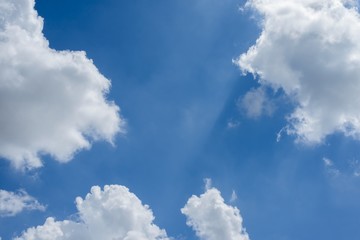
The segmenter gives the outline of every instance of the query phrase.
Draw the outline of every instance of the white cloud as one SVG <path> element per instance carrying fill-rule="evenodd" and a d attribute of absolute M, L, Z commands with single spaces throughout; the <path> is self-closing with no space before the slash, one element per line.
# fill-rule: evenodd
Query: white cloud
<path fill-rule="evenodd" d="M 250 118 L 257 118 L 264 114 L 266 115 L 270 115 L 273 113 L 274 109 L 274 105 L 271 100 L 267 97 L 265 90 L 261 87 L 259 88 L 250 90 L 240 99 L 239 99 L 237 104 L 240 109 L 244 110 L 246 115 Z"/>
<path fill-rule="evenodd" d="M 11 192 L 4 190 L 0 190 L 0 217 L 5 217 L 14 216 L 25 210 L 37 210 L 44 211 L 45 207 L 38 202 L 35 198 L 31 196 L 26 192 L 22 190 L 21 190 L 17 192 Z"/>
<path fill-rule="evenodd" d="M 348 136 L 352 136 L 359 139 L 360 132 L 360 18 L 356 6 L 356 1 L 330 0 L 248 0 L 247 7 L 253 9 L 262 16 L 261 26 L 262 31 L 260 36 L 252 47 L 236 61 L 244 73 L 251 73 L 258 76 L 260 84 L 265 87 L 270 87 L 276 90 L 280 88 L 298 105 L 288 119 L 289 125 L 286 129 L 288 134 L 293 134 L 297 136 L 297 140 L 307 143 L 321 143 L 327 135 L 337 132 L 341 132 Z"/>
<path fill-rule="evenodd" d="M 126 187 L 118 185 L 106 185 L 103 190 L 97 186 L 92 187 L 90 192 L 83 200 L 80 196 L 76 198 L 76 204 L 78 211 L 76 215 L 78 220 L 71 220 L 57 221 L 52 217 L 47 218 L 43 225 L 29 228 L 23 232 L 21 236 L 14 238 L 14 240 L 77 240 L 81 239 L 94 240 L 102 239 L 107 240 L 169 240 L 174 239 L 167 236 L 166 231 L 153 224 L 154 216 L 149 206 L 145 205 L 132 193 Z M 211 187 L 211 179 L 204 179 L 206 188 L 204 193 L 200 197 L 192 196 L 180 211 L 187 216 L 187 225 L 191 226 L 196 231 L 196 235 L 202 240 L 217 240 L 221 239 L 232 240 L 249 240 L 248 235 L 242 225 L 242 218 L 238 209 L 229 205 L 225 204 L 220 192 L 216 189 Z M 234 190 L 232 196 L 233 202 L 237 196 Z"/>
<path fill-rule="evenodd" d="M 153 223 L 154 218 L 152 212 L 147 205 L 143 205 L 139 199 L 124 186 L 114 185 L 105 186 L 103 190 L 96 186 L 91 188 L 91 192 L 83 199 L 79 197 L 76 200 L 79 219 L 77 222 L 68 220 L 62 221 L 55 221 L 54 218 L 48 218 L 44 225 L 27 229 L 21 236 L 14 239 L 19 240 L 80 240 L 78 239 L 97 240 L 101 239 L 108 240 L 168 240 L 166 233 Z"/>
<path fill-rule="evenodd" d="M 192 196 L 188 201 L 184 208 L 180 211 L 187 216 L 187 225 L 191 226 L 196 231 L 196 235 L 202 240 L 217 240 L 221 239 L 232 240 L 249 240 L 248 235 L 242 225 L 242 218 L 238 209 L 235 207 L 230 206 L 224 203 L 224 199 L 221 196 L 220 192 L 216 188 L 206 189 L 206 192 L 199 197 L 197 196 Z"/>
<path fill-rule="evenodd" d="M 40 157 L 44 154 L 48 154 L 61 162 L 69 161 L 78 150 L 90 148 L 92 141 L 104 139 L 111 142 L 116 134 L 123 131 L 124 122 L 119 116 L 119 108 L 115 103 L 105 100 L 110 87 L 110 81 L 101 74 L 90 59 L 81 51 L 57 51 L 49 48 L 49 43 L 42 34 L 43 20 L 37 14 L 34 8 L 34 0 L 1 0 L 0 5 L 0 110 L 1 115 L 0 124 L 0 156 L 9 160 L 16 168 L 36 168 L 42 165 Z"/>

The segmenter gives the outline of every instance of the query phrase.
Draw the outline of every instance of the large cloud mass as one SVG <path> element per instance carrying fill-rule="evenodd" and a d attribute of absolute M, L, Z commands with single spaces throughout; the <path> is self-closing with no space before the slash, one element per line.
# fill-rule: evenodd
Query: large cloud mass
<path fill-rule="evenodd" d="M 224 200 L 218 190 L 214 188 L 210 188 L 203 194 L 200 197 L 196 196 L 192 196 L 181 210 L 181 212 L 187 216 L 187 224 L 195 230 L 198 237 L 203 240 L 218 240 L 222 239 L 231 240 L 249 240 L 248 235 L 242 225 L 243 220 L 238 209 L 235 207 L 230 206 L 224 203 Z"/>
<path fill-rule="evenodd" d="M 119 118 L 119 108 L 112 102 L 108 102 L 105 97 L 110 88 L 110 81 L 101 75 L 91 60 L 87 58 L 84 52 L 64 51 L 57 51 L 50 49 L 49 45 L 42 32 L 43 22 L 34 9 L 34 0 L 1 0 L 0 5 L 0 142 L 0 156 L 9 159 L 14 166 L 20 168 L 34 168 L 42 165 L 40 158 L 40 154 L 49 154 L 59 161 L 64 162 L 70 160 L 76 151 L 90 147 L 90 141 L 102 139 L 112 141 L 114 135 L 122 130 L 123 121 Z"/>
<path fill-rule="evenodd" d="M 139 199 L 125 187 L 117 185 L 105 186 L 103 190 L 96 186 L 92 188 L 90 193 L 83 199 L 79 197 L 76 200 L 78 211 L 79 221 L 72 221 L 68 220 L 62 221 L 55 221 L 54 218 L 48 218 L 44 225 L 36 227 L 30 228 L 15 240 L 79 240 L 83 239 L 92 240 L 97 240 L 101 239 L 106 240 L 169 240 L 166 235 L 165 231 L 161 229 L 153 223 L 154 218 L 152 212 L 147 205 L 143 205 Z"/>
<path fill-rule="evenodd" d="M 356 138 L 360 138 L 360 17 L 356 7 L 356 1 L 342 0 L 249 0 L 246 5 L 259 13 L 262 18 L 262 32 L 255 45 L 250 48 L 247 53 L 240 56 L 237 62 L 243 71 L 259 76 L 262 86 L 269 86 L 276 90 L 280 88 L 297 104 L 296 108 L 288 118 L 289 123 L 287 127 L 288 133 L 296 135 L 298 140 L 308 143 L 318 143 L 323 141 L 326 136 L 335 132 L 340 132 Z"/>
<path fill-rule="evenodd" d="M 44 211 L 45 207 L 38 202 L 35 198 L 31 196 L 26 192 L 22 190 L 21 190 L 17 192 L 11 192 L 4 190 L 0 190 L 0 217 L 3 217 L 14 216 L 25 210 L 37 210 Z"/>

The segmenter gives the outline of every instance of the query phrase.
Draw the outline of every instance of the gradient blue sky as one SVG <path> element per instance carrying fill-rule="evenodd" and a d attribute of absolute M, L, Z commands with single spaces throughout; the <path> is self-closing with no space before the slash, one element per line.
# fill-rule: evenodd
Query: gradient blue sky
<path fill-rule="evenodd" d="M 261 31 L 258 21 L 250 10 L 242 11 L 238 9 L 246 3 L 240 0 L 158 0 L 154 1 L 138 0 L 127 1 L 107 0 L 36 0 L 36 10 L 44 19 L 44 34 L 54 50 L 84 50 L 105 77 L 111 80 L 112 85 L 107 99 L 116 101 L 127 124 L 127 134 L 117 134 L 114 147 L 105 142 L 97 142 L 88 150 L 78 152 L 72 161 L 63 164 L 52 160 L 50 156 L 43 156 L 44 168 L 23 172 L 15 169 L 3 158 L 0 162 L 0 188 L 10 191 L 24 189 L 41 203 L 47 206 L 46 211 L 25 211 L 15 216 L 0 218 L 0 235 L 3 240 L 16 236 L 29 227 L 43 224 L 47 216 L 53 216 L 60 220 L 68 218 L 77 211 L 73 202 L 77 196 L 85 196 L 92 185 L 118 184 L 126 186 L 152 209 L 156 218 L 155 223 L 166 230 L 169 236 L 192 240 L 197 239 L 194 232 L 186 225 L 186 219 L 180 210 L 192 194 L 201 194 L 204 189 L 203 178 L 211 178 L 214 186 L 220 190 L 225 201 L 239 208 L 251 240 L 265 239 L 270 240 L 336 239 L 357 240 L 360 235 L 360 179 L 355 173 L 360 157 L 358 141 L 339 133 L 332 134 L 319 144 L 296 143 L 294 135 L 283 135 L 280 141 L 276 141 L 277 134 L 287 123 L 286 118 L 293 110 L 295 104 L 280 91 L 275 94 L 268 88 L 275 107 L 271 116 L 263 115 L 256 118 L 249 118 L 238 102 L 248 91 L 259 86 L 250 74 L 244 76 L 237 65 L 231 62 L 254 45 Z M 324 163 L 324 158 L 331 159 L 333 171 Z M 234 190 L 239 198 L 230 203 L 231 195 Z M 229 121 L 237 126 L 229 128 Z"/>

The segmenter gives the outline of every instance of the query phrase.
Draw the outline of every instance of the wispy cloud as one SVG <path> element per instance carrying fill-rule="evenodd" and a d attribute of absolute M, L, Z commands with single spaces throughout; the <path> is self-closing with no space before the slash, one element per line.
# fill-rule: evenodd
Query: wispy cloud
<path fill-rule="evenodd" d="M 22 190 L 20 190 L 16 192 L 12 192 L 0 189 L 0 217 L 7 217 L 14 216 L 26 210 L 28 211 L 33 210 L 45 211 L 45 206 L 41 205 L 35 198 L 29 195 L 26 191 Z"/>
<path fill-rule="evenodd" d="M 359 160 L 355 160 L 345 161 L 347 163 L 341 168 L 337 167 L 334 162 L 330 159 L 326 157 L 325 157 L 321 160 L 323 160 L 324 166 L 327 171 L 331 176 L 338 177 L 343 176 L 341 177 L 351 178 L 355 178 L 360 177 L 360 162 Z"/>
<path fill-rule="evenodd" d="M 267 115 L 268 116 L 272 115 L 275 109 L 275 106 L 273 102 L 268 97 L 264 88 L 260 87 L 260 88 L 249 90 L 243 97 L 238 100 L 237 105 L 240 110 L 245 112 L 246 116 L 250 118 L 258 118 L 263 115 Z"/>
<path fill-rule="evenodd" d="M 211 189 L 212 187 L 212 179 L 210 178 L 205 178 L 204 181 L 205 191 Z"/>
<path fill-rule="evenodd" d="M 238 198 L 237 194 L 236 194 L 235 190 L 233 190 L 230 198 L 230 203 L 231 203 L 235 202 Z"/>
<path fill-rule="evenodd" d="M 240 122 L 240 121 L 235 120 L 231 119 L 229 121 L 228 119 L 227 125 L 227 129 L 234 129 L 239 127 L 241 123 Z"/>
<path fill-rule="evenodd" d="M 323 156 L 323 160 L 322 158 L 324 165 L 324 166 L 329 174 L 332 176 L 339 176 L 341 174 L 340 170 L 335 167 L 333 161 L 328 158 L 324 157 Z"/>

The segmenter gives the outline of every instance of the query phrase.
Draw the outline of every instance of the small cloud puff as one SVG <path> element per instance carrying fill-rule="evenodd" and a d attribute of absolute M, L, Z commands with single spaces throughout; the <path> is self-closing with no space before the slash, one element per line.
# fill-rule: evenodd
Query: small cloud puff
<path fill-rule="evenodd" d="M 265 115 L 269 116 L 273 114 L 275 107 L 273 103 L 268 97 L 266 93 L 264 88 L 260 87 L 259 88 L 248 91 L 243 97 L 238 100 L 237 105 L 240 110 L 244 111 L 247 117 L 255 119 L 261 117 L 259 116 Z"/>
<path fill-rule="evenodd" d="M 238 198 L 237 194 L 236 194 L 235 190 L 233 190 L 231 195 L 230 200 L 231 203 L 236 201 Z"/>

